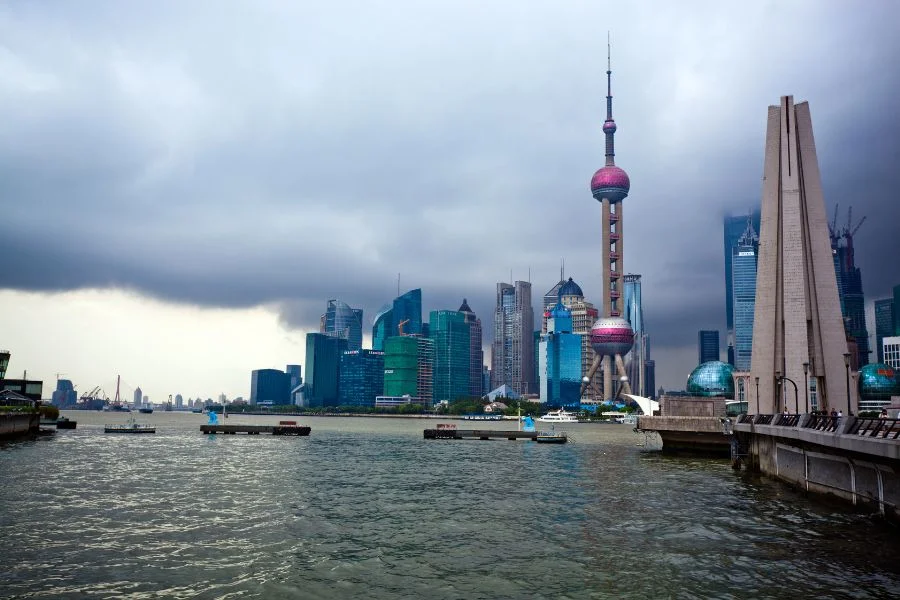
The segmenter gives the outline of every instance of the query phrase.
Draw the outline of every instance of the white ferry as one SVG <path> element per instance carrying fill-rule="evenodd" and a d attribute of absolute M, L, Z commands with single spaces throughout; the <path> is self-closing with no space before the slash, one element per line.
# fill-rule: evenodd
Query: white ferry
<path fill-rule="evenodd" d="M 551 411 L 535 420 L 541 422 L 564 423 L 577 423 L 578 419 L 576 414 L 567 412 L 563 408 L 556 411 Z"/>

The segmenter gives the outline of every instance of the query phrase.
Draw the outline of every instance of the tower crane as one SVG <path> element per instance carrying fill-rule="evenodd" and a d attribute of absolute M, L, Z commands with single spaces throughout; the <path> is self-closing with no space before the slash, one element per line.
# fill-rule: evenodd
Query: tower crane
<path fill-rule="evenodd" d="M 409 321 L 409 319 L 403 319 L 405 320 L 401 320 L 398 324 L 398 332 L 400 336 L 404 336 L 403 329 L 404 325 L 406 325 Z"/>

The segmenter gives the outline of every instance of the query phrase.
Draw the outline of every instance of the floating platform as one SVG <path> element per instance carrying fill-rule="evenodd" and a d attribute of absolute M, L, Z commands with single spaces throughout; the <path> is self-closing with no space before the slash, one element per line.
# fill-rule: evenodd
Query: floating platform
<path fill-rule="evenodd" d="M 208 424 L 200 426 L 201 432 L 205 434 L 226 434 L 231 435 L 239 433 L 245 433 L 249 435 L 257 435 L 261 433 L 284 436 L 309 436 L 311 431 L 311 427 L 292 424 L 266 425 L 238 425 Z"/>
<path fill-rule="evenodd" d="M 546 432 L 513 430 L 509 431 L 499 430 L 475 430 L 440 427 L 436 429 L 425 429 L 423 433 L 425 439 L 477 439 L 481 440 L 500 439 L 514 440 L 522 439 L 554 443 L 564 443 L 566 437 L 565 433 L 552 433 L 552 439 L 540 439 L 544 436 L 551 436 Z"/>

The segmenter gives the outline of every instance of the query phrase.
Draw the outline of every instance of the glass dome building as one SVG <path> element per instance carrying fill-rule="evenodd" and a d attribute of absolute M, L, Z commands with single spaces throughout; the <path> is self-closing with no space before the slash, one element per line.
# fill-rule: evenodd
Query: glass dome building
<path fill-rule="evenodd" d="M 900 396 L 900 372 L 887 365 L 880 362 L 863 366 L 859 369 L 857 386 L 859 397 L 859 411 L 880 411 L 882 407 L 890 405 L 892 396 Z"/>
<path fill-rule="evenodd" d="M 723 396 L 728 399 L 734 399 L 733 365 L 719 361 L 710 361 L 701 364 L 692 371 L 688 379 L 686 388 L 687 392 L 694 396 L 711 397 Z"/>

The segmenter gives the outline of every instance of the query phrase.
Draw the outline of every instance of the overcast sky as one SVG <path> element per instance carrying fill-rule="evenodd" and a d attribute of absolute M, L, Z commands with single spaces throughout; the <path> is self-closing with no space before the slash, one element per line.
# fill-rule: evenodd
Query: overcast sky
<path fill-rule="evenodd" d="M 541 2 L 91 2 L 6 2 L 0 8 L 0 345 L 12 351 L 11 371 L 45 379 L 46 397 L 58 372 L 75 381 L 80 391 L 114 382 L 116 374 L 160 402 L 169 394 L 247 396 L 251 369 L 304 362 L 304 333 L 316 327 L 329 297 L 365 310 L 366 325 L 398 289 L 423 288 L 424 310 L 457 308 L 465 296 L 484 323 L 489 345 L 496 282 L 532 277 L 536 305 L 558 278 L 560 259 L 591 300 L 600 304 L 600 206 L 590 195 L 589 178 L 602 163 L 607 29 L 611 31 L 617 163 L 629 173 L 633 187 L 624 207 L 625 271 L 642 273 L 645 317 L 661 386 L 680 389 L 697 359 L 697 329 L 725 327 L 722 218 L 759 206 L 767 107 L 785 93 L 810 102 L 828 211 L 868 216 L 855 241 L 867 299 L 883 297 L 899 282 L 900 130 L 896 101 L 900 83 L 900 3 L 892 2 Z"/>

